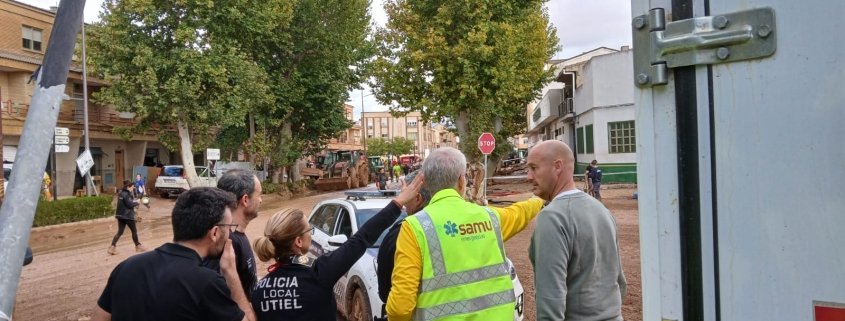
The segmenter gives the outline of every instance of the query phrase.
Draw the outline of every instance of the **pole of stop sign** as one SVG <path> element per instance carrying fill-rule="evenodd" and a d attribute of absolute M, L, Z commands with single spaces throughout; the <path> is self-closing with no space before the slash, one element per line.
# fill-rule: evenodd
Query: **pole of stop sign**
<path fill-rule="evenodd" d="M 487 198 L 486 190 L 487 180 L 488 156 L 495 148 L 495 138 L 490 132 L 485 132 L 480 135 L 478 139 L 478 146 L 480 150 L 484 156 L 484 178 L 482 187 L 482 191 L 484 196 L 485 202 Z"/>

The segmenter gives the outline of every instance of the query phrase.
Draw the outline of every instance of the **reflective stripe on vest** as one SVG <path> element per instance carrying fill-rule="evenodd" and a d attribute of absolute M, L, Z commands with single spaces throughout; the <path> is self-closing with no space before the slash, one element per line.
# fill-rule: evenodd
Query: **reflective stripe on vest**
<path fill-rule="evenodd" d="M 506 260 L 501 264 L 496 264 L 483 267 L 477 269 L 446 274 L 445 270 L 445 266 L 440 245 L 439 238 L 429 215 L 424 210 L 416 215 L 424 231 L 429 247 L 429 255 L 434 273 L 434 277 L 430 279 L 423 279 L 420 288 L 420 292 L 428 292 L 447 287 L 477 282 L 506 274 L 510 274 Z M 495 214 L 489 208 L 484 207 L 490 217 L 496 235 L 499 248 L 503 259 L 506 258 L 499 222 Z"/>
<path fill-rule="evenodd" d="M 441 247 L 440 240 L 430 215 L 424 210 L 414 216 L 419 223 L 424 233 L 427 245 L 434 277 L 428 279 L 422 278 L 420 286 L 420 294 L 449 287 L 473 283 L 504 276 L 510 277 L 499 221 L 494 212 L 488 208 L 484 207 L 490 217 L 503 262 L 461 272 L 447 273 Z M 515 302 L 515 296 L 512 289 L 490 294 L 475 298 L 441 304 L 423 308 L 417 307 L 414 316 L 414 320 L 431 320 L 452 315 L 481 311 L 494 306 Z"/>
<path fill-rule="evenodd" d="M 490 307 L 514 302 L 515 298 L 513 290 L 506 290 L 476 298 L 443 304 L 426 308 L 417 308 L 414 313 L 415 320 L 432 320 L 443 317 L 458 314 L 462 314 L 480 311 Z"/>

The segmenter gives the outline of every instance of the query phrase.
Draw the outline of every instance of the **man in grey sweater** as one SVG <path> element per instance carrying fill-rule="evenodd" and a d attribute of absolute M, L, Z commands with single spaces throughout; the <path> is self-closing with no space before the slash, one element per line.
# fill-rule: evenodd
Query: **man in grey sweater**
<path fill-rule="evenodd" d="M 539 143 L 527 154 L 528 179 L 533 185 L 534 194 L 550 203 L 539 213 L 529 252 L 534 271 L 536 310 L 538 321 L 583 320 L 622 320 L 621 303 L 626 291 L 626 282 L 622 270 L 617 241 L 617 230 L 614 218 L 600 202 L 577 189 L 573 180 L 574 157 L 570 148 L 562 142 L 553 140 Z"/>

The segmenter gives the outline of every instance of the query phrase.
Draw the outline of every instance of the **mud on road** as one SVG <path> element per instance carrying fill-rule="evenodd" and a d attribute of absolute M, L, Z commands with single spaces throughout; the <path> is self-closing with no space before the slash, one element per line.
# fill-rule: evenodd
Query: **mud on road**
<path fill-rule="evenodd" d="M 69 320 L 74 321 L 89 320 L 93 308 L 104 287 L 110 273 L 116 265 L 135 253 L 128 228 L 118 243 L 118 255 L 109 256 L 106 250 L 117 228 L 116 220 L 112 217 L 96 220 L 34 229 L 30 240 L 35 256 L 34 262 L 23 269 L 17 294 L 14 320 Z M 625 273 L 628 281 L 628 293 L 624 300 L 623 313 L 625 320 L 642 321 L 637 203 L 630 199 L 633 189 L 613 189 L 603 191 L 605 204 L 615 216 L 619 227 L 619 240 Z M 149 211 L 142 206 L 138 211 L 145 220 L 138 224 L 140 242 L 151 250 L 171 240 L 170 212 L 175 201 L 155 198 Z M 523 232 L 509 240 L 506 245 L 509 256 L 515 265 L 525 290 L 525 320 L 535 321 L 533 290 L 533 275 L 527 251 L 534 225 L 533 221 Z M 264 225 L 272 214 L 285 207 L 299 208 L 308 214 L 315 204 L 325 199 L 341 197 L 343 192 L 330 193 L 283 201 L 276 197 L 265 195 L 260 214 L 247 228 L 246 234 L 252 239 L 262 234 Z M 529 197 L 530 185 L 521 183 L 490 185 L 491 201 L 506 201 L 490 204 L 494 206 L 508 206 L 508 201 L 521 200 Z M 265 274 L 268 263 L 258 262 L 257 269 L 260 278 Z"/>

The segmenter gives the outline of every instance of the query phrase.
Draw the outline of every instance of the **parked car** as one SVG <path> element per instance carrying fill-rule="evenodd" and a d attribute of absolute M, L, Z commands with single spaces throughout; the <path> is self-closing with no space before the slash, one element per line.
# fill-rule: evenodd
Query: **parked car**
<path fill-rule="evenodd" d="M 315 258 L 336 249 L 356 232 L 365 223 L 389 203 L 398 191 L 346 191 L 347 199 L 331 199 L 318 203 L 312 210 L 309 221 L 315 228 L 309 255 Z M 378 251 L 386 230 L 379 238 L 335 285 L 334 290 L 338 313 L 350 321 L 370 321 L 375 317 L 387 317 L 382 314 L 382 302 L 378 295 L 378 284 L 376 272 Z M 507 259 L 516 298 L 514 309 L 514 320 L 519 321 L 523 319 L 524 291 L 511 261 Z M 399 219 L 404 218 L 407 214 L 403 212 Z"/>
<path fill-rule="evenodd" d="M 161 197 L 166 198 L 170 197 L 172 195 L 178 195 L 191 188 L 189 187 L 183 165 L 172 165 L 168 166 L 164 166 L 155 183 L 155 188 Z M 200 186 L 216 186 L 217 182 L 217 176 L 205 166 L 196 166 L 195 168 L 198 175 L 199 176 Z"/>

